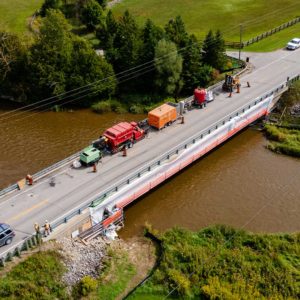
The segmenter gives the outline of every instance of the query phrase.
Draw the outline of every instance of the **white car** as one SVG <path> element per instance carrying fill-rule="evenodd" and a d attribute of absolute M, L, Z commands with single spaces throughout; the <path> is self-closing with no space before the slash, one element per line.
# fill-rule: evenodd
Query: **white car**
<path fill-rule="evenodd" d="M 289 50 L 294 50 L 300 47 L 300 38 L 296 38 L 292 39 L 287 45 L 286 48 Z"/>

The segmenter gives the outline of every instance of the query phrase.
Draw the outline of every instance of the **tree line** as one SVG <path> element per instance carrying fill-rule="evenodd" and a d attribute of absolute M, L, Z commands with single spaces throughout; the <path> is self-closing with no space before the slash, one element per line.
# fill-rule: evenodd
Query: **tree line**
<path fill-rule="evenodd" d="M 33 41 L 27 42 L 14 34 L 0 31 L 0 92 L 2 97 L 16 99 L 21 102 L 34 102 L 47 97 L 56 97 L 63 100 L 66 92 L 85 86 L 88 86 L 74 97 L 80 98 L 77 104 L 84 106 L 90 105 L 96 101 L 113 98 L 145 104 L 157 101 L 169 96 L 177 98 L 182 95 L 191 94 L 195 86 L 205 86 L 218 76 L 219 72 L 223 70 L 227 62 L 224 42 L 220 30 L 214 33 L 210 30 L 202 44 L 194 35 L 187 33 L 183 20 L 180 16 L 170 20 L 163 28 L 158 26 L 148 19 L 142 27 L 138 26 L 133 16 L 127 11 L 117 19 L 111 11 L 106 11 L 106 0 L 46 0 L 40 10 L 40 25 L 37 32 L 33 33 Z M 75 18 L 85 28 L 86 32 L 94 33 L 99 42 L 98 48 L 103 50 L 104 55 L 97 54 L 91 43 L 86 39 L 78 34 L 72 25 Z"/>

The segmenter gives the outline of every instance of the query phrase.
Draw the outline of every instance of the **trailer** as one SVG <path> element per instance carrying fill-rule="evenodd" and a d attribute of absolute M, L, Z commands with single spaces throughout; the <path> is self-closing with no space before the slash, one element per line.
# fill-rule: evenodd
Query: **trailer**
<path fill-rule="evenodd" d="M 177 118 L 177 114 L 176 107 L 172 106 L 168 104 L 163 104 L 148 113 L 148 121 L 149 125 L 155 128 L 160 130 L 166 126 L 171 125 Z"/>
<path fill-rule="evenodd" d="M 92 165 L 98 162 L 102 157 L 102 151 L 96 148 L 91 145 L 84 149 L 80 155 L 80 160 L 81 164 L 88 166 Z"/>

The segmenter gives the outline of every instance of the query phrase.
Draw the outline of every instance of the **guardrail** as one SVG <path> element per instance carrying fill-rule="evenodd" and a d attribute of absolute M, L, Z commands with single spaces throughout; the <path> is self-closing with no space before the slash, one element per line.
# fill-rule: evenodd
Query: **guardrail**
<path fill-rule="evenodd" d="M 293 77 L 289 78 L 284 82 L 268 92 L 244 105 L 228 115 L 198 133 L 162 155 L 125 178 L 107 189 L 99 195 L 95 196 L 86 203 L 76 208 L 57 219 L 51 222 L 51 226 L 53 229 L 68 222 L 73 217 L 81 213 L 85 209 L 91 206 L 99 206 L 103 201 L 123 187 L 128 185 L 134 180 L 148 173 L 155 168 L 160 166 L 164 162 L 169 160 L 174 155 L 194 144 L 199 140 L 203 139 L 207 135 L 208 135 L 233 118 L 241 114 L 261 102 L 268 97 L 275 94 L 275 96 L 284 90 L 294 82 L 300 80 L 300 74 Z M 35 236 L 30 236 L 25 240 L 10 248 L 0 255 L 0 266 L 4 265 L 5 261 L 10 260 L 13 255 L 20 255 L 21 251 L 25 248 L 29 240 L 32 242 Z"/>
<path fill-rule="evenodd" d="M 80 152 L 78 152 L 56 163 L 32 175 L 33 180 L 36 181 L 47 175 L 48 175 L 61 167 L 75 159 L 79 156 Z M 14 184 L 4 189 L 0 190 L 0 198 L 9 193 L 15 190 L 18 190 L 18 184 Z"/>

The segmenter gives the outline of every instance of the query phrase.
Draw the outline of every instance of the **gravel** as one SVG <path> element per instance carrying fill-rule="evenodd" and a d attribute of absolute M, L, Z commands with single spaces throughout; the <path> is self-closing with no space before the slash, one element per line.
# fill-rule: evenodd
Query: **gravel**
<path fill-rule="evenodd" d="M 67 269 L 67 272 L 63 275 L 63 280 L 68 286 L 72 286 L 78 282 L 84 276 L 88 275 L 94 278 L 99 277 L 99 271 L 102 266 L 102 260 L 106 255 L 107 241 L 104 241 L 101 237 L 90 241 L 88 245 L 85 245 L 79 241 L 74 240 L 65 238 L 58 240 L 60 252 L 64 258 L 64 262 Z"/>
<path fill-rule="evenodd" d="M 291 115 L 296 116 L 300 116 L 300 103 L 298 103 L 294 105 L 291 109 Z"/>

